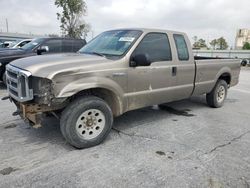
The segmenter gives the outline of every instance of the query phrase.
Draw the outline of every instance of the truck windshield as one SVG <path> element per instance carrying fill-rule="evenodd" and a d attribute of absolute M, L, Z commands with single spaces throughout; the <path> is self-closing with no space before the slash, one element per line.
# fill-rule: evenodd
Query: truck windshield
<path fill-rule="evenodd" d="M 109 31 L 102 33 L 95 38 L 87 44 L 81 49 L 78 51 L 81 53 L 91 54 L 107 56 L 122 56 L 129 50 L 132 45 L 139 37 L 142 33 L 142 31 L 136 30 L 112 30 L 114 31 Z"/>
<path fill-rule="evenodd" d="M 43 42 L 45 40 L 42 38 L 38 38 L 31 41 L 31 42 L 27 44 L 22 47 L 21 48 L 21 49 L 26 50 L 32 50 Z"/>

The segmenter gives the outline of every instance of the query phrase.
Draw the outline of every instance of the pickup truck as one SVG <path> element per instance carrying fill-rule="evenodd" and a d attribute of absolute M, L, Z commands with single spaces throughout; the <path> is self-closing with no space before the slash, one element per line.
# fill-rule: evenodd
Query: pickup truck
<path fill-rule="evenodd" d="M 14 60 L 22 58 L 27 57 L 45 54 L 66 53 L 70 52 L 68 53 L 76 52 L 83 47 L 86 43 L 87 42 L 83 39 L 76 39 L 53 37 L 49 37 L 45 38 L 37 38 L 28 43 L 20 48 L 14 49 L 16 48 L 8 48 L 0 49 L 0 80 L 2 80 L 5 84 L 6 80 L 5 68 L 7 64 Z"/>
<path fill-rule="evenodd" d="M 60 129 L 67 142 L 77 148 L 87 148 L 101 143 L 107 136 L 112 128 L 113 118 L 119 116 L 128 111 L 154 105 L 180 100 L 194 96 L 206 94 L 208 105 L 215 108 L 221 107 L 225 100 L 229 87 L 235 86 L 239 82 L 240 60 L 234 59 L 223 59 L 200 57 L 193 56 L 189 39 L 185 33 L 172 31 L 149 29 L 121 29 L 103 32 L 82 48 L 78 53 L 50 55 L 24 58 L 11 62 L 7 67 L 7 86 L 9 95 L 5 99 L 9 98 L 17 107 L 17 111 L 12 114 L 19 115 L 34 127 L 40 127 L 43 118 L 50 114 L 60 119 Z"/>

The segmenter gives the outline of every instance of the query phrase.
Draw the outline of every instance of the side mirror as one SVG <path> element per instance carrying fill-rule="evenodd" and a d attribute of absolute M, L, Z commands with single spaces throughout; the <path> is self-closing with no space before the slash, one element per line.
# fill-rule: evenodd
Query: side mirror
<path fill-rule="evenodd" d="M 132 57 L 130 63 L 130 67 L 143 66 L 150 66 L 152 62 L 151 62 L 149 57 L 148 54 L 137 54 L 133 56 Z"/>
<path fill-rule="evenodd" d="M 42 53 L 49 52 L 49 47 L 47 46 L 41 46 L 41 47 L 37 49 L 37 53 L 38 55 L 42 55 Z"/>

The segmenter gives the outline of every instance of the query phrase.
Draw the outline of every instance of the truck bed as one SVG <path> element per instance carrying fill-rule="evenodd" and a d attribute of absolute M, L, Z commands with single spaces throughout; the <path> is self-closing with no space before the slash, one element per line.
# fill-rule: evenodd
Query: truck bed
<path fill-rule="evenodd" d="M 227 81 L 230 83 L 229 86 L 233 86 L 237 84 L 238 82 L 240 70 L 240 59 L 220 58 L 206 57 L 194 56 L 196 68 L 195 83 L 194 82 L 195 88 L 193 94 L 194 95 L 199 95 L 210 92 L 212 90 L 220 76 L 228 76 L 232 79 Z M 229 72 L 227 73 L 231 75 L 221 75 L 225 72 Z"/>
<path fill-rule="evenodd" d="M 215 59 L 233 59 L 231 58 L 226 58 L 218 57 L 214 57 L 200 56 L 194 56 L 194 59 L 197 60 L 202 60 Z"/>

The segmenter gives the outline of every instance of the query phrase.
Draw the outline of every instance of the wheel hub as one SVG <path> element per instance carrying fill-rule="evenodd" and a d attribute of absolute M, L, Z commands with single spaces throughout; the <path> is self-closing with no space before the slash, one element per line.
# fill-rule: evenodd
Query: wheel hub
<path fill-rule="evenodd" d="M 219 103 L 223 102 L 223 101 L 225 98 L 226 91 L 224 87 L 225 86 L 220 86 L 217 93 L 217 100 Z"/>
<path fill-rule="evenodd" d="M 91 116 L 91 118 L 87 120 L 85 124 L 86 124 L 87 127 L 92 127 L 94 124 L 94 120 L 92 118 Z"/>
<path fill-rule="evenodd" d="M 103 113 L 100 110 L 96 109 L 91 109 L 83 112 L 79 117 L 76 123 L 76 129 L 79 136 L 86 140 L 89 140 L 97 137 L 103 130 L 105 126 L 105 117 Z"/>

